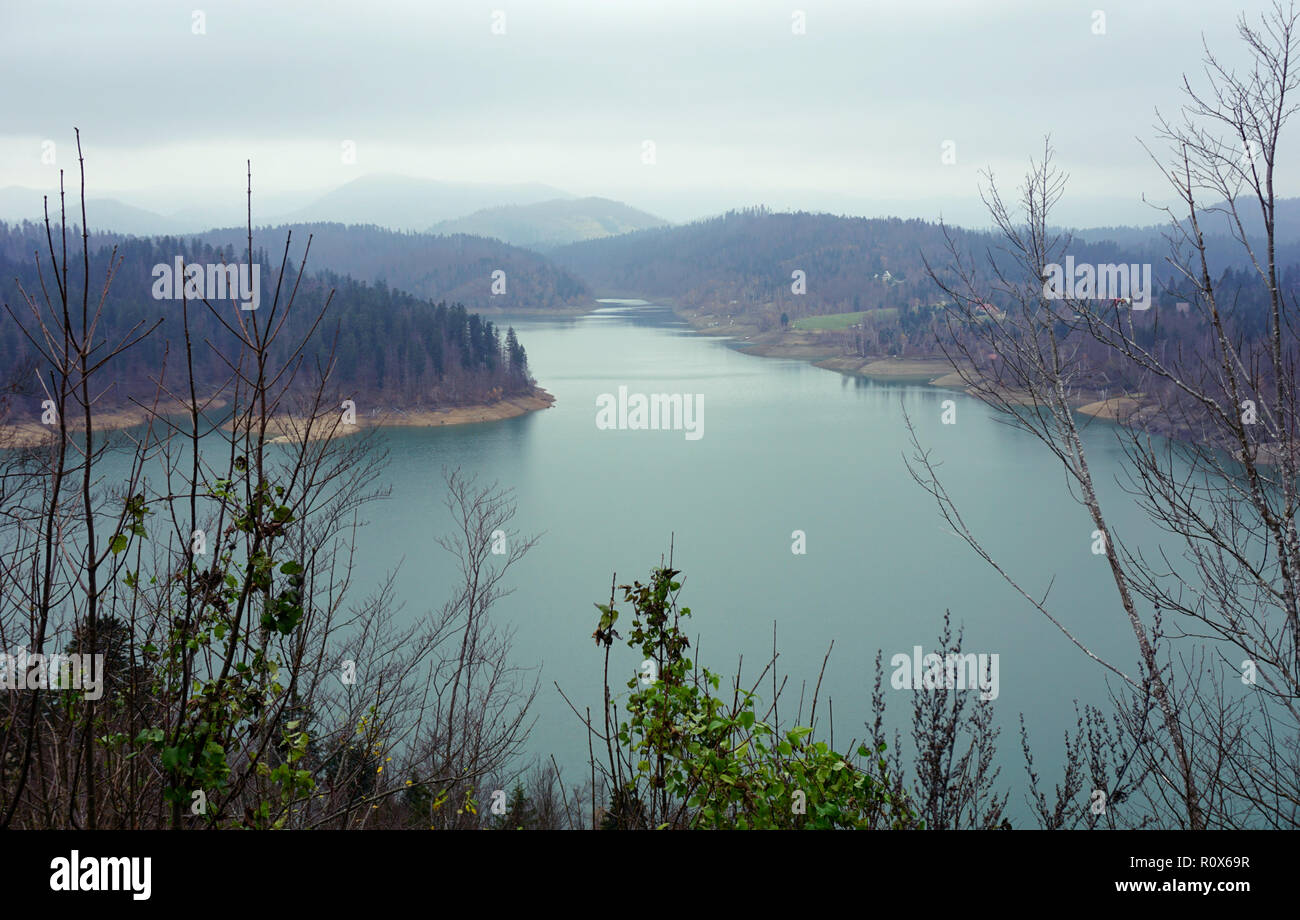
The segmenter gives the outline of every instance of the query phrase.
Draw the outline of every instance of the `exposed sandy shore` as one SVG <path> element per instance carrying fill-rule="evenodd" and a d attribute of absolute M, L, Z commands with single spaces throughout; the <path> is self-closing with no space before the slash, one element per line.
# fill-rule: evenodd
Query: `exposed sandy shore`
<path fill-rule="evenodd" d="M 388 427 L 437 427 L 503 420 L 551 407 L 555 401 L 555 397 L 540 387 L 535 387 L 531 395 L 503 399 L 489 404 L 460 407 L 439 410 L 399 409 L 368 415 L 361 411 L 357 412 L 355 424 L 342 424 L 340 413 L 334 412 L 319 417 L 309 427 L 305 418 L 276 417 L 270 420 L 269 429 L 274 435 L 268 442 L 282 444 L 303 441 L 303 431 L 310 427 L 308 440 L 315 441 L 328 437 L 339 438 L 357 434 L 366 429 Z"/>
<path fill-rule="evenodd" d="M 965 387 L 966 381 L 960 374 L 955 371 L 949 371 L 949 372 L 931 381 L 931 384 L 940 387 Z"/>
<path fill-rule="evenodd" d="M 358 412 L 355 425 L 342 425 L 338 414 L 320 417 L 312 427 L 311 440 L 318 440 L 327 436 L 344 437 L 372 427 L 435 427 L 503 420 L 550 407 L 556 400 L 553 396 L 538 386 L 531 395 L 504 399 L 490 404 L 450 408 L 441 410 L 391 410 L 371 416 Z M 30 421 L 0 425 L 0 449 L 39 446 L 51 443 L 59 428 Z M 135 427 L 148 421 L 150 413 L 145 409 L 130 408 L 95 413 L 91 420 L 97 430 L 115 430 Z M 269 421 L 269 430 L 275 434 L 270 443 L 289 443 L 300 438 L 304 420 L 279 417 Z M 189 409 L 183 405 L 159 406 L 158 415 L 184 415 Z M 222 408 L 227 404 L 220 399 L 206 405 L 209 410 Z M 77 431 L 81 428 L 69 417 L 69 428 Z M 233 427 L 233 423 L 227 423 L 227 431 Z"/>
<path fill-rule="evenodd" d="M 732 337 L 738 350 L 751 355 L 809 360 L 816 366 L 843 374 L 893 382 L 923 382 L 933 386 L 973 391 L 944 356 L 894 358 L 875 356 L 867 358 L 843 353 L 843 341 L 830 343 L 815 330 L 787 328 L 761 331 L 753 318 L 743 313 L 728 312 L 740 308 L 733 305 L 713 305 L 703 308 L 674 309 L 698 334 Z M 1190 433 L 1174 427 L 1161 417 L 1158 405 L 1141 393 L 1101 399 L 1102 391 L 1084 392 L 1074 395 L 1070 405 L 1080 414 L 1186 441 L 1200 440 Z M 1029 393 L 1007 389 L 1002 394 L 1008 403 L 1029 406 L 1036 402 Z M 1276 463 L 1280 452 L 1273 445 L 1260 448 L 1260 462 Z M 670 300 L 660 298 L 658 302 L 671 304 Z"/>
<path fill-rule="evenodd" d="M 937 385 L 961 386 L 961 377 L 955 373 L 951 364 L 946 359 L 929 357 L 915 358 L 863 358 L 855 356 L 841 356 L 816 362 L 817 366 L 847 374 L 883 380 L 923 380 Z"/>
<path fill-rule="evenodd" d="M 960 386 L 961 382 L 948 361 L 942 357 L 892 358 L 875 356 L 867 358 L 844 354 L 841 344 L 827 341 L 827 337 L 817 331 L 791 328 L 761 332 L 748 316 L 729 314 L 723 308 L 715 310 L 699 310 L 680 313 L 698 334 L 734 337 L 738 348 L 748 354 L 767 357 L 809 360 L 819 367 L 845 374 L 885 380 L 902 380 L 938 383 L 938 378 L 944 378 L 943 386 Z"/>
<path fill-rule="evenodd" d="M 1080 413 L 1112 421 L 1119 421 L 1132 415 L 1143 407 L 1138 398 L 1125 396 L 1126 397 L 1115 397 L 1102 401 L 1092 402 L 1077 408 Z"/>
<path fill-rule="evenodd" d="M 838 349 L 812 343 L 790 342 L 780 343 L 759 343 L 747 346 L 743 350 L 748 353 L 769 357 L 802 359 L 814 361 L 830 358 L 838 354 Z"/>
<path fill-rule="evenodd" d="M 93 410 L 91 422 L 96 431 L 105 431 L 128 429 L 143 425 L 156 416 L 172 416 L 189 414 L 189 408 L 187 404 L 168 401 L 159 403 L 156 409 L 133 406 L 108 410 Z M 59 430 L 58 425 L 48 425 L 35 421 L 19 421 L 0 425 L 0 448 L 20 448 L 46 445 L 53 442 Z M 70 433 L 85 431 L 83 415 L 68 413 L 67 426 Z M 226 401 L 218 398 L 207 401 L 200 397 L 200 411 L 218 410 L 226 406 Z"/>
<path fill-rule="evenodd" d="M 818 367 L 847 375 L 894 382 L 923 382 L 933 386 L 967 390 L 966 382 L 944 356 L 906 357 L 864 357 L 842 354 L 842 345 L 825 343 L 816 331 L 789 329 L 761 332 L 745 317 L 733 317 L 723 311 L 700 311 L 683 314 L 690 324 L 700 334 L 734 336 L 739 350 L 751 355 L 809 360 Z M 1143 417 L 1142 394 L 1096 401 L 1095 394 L 1078 397 L 1074 407 L 1081 413 L 1114 422 L 1134 421 Z M 1034 400 L 1028 394 L 1008 390 L 1003 394 L 1009 402 L 1032 406 Z"/>

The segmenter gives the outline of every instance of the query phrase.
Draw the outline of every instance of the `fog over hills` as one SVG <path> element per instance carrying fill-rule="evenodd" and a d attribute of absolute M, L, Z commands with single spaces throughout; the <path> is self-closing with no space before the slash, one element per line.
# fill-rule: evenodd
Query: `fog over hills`
<path fill-rule="evenodd" d="M 135 235 L 175 232 L 185 232 L 188 228 L 160 214 L 127 204 L 117 199 L 96 197 L 86 200 L 87 217 L 92 230 L 106 230 Z M 45 191 L 15 186 L 0 188 L 0 220 L 17 223 L 24 220 L 41 221 L 45 207 L 44 199 L 48 194 L 50 216 L 57 221 L 59 214 L 58 190 Z M 77 209 L 76 222 L 80 223 L 80 205 L 72 194 L 66 199 L 69 210 Z"/>
<path fill-rule="evenodd" d="M 93 233 L 112 233 L 145 236 L 164 234 L 194 234 L 216 227 L 240 225 L 245 222 L 247 211 L 246 187 L 232 182 L 229 187 L 219 190 L 162 187 L 148 190 L 126 190 L 107 195 L 91 195 L 86 202 L 87 220 Z M 0 189 L 0 222 L 42 221 L 44 211 L 44 199 L 48 197 L 51 217 L 56 220 L 60 217 L 57 178 L 47 187 L 8 186 Z M 262 222 L 263 217 L 302 207 L 306 202 L 320 196 L 318 192 L 260 193 L 254 190 L 254 223 Z M 66 201 L 73 222 L 80 224 L 80 206 L 71 177 L 65 177 Z"/>
<path fill-rule="evenodd" d="M 276 217 L 277 222 L 302 222 L 327 221 L 351 224 L 371 224 L 397 230 L 422 230 L 439 221 L 460 217 L 485 208 L 512 205 L 527 205 L 540 202 L 574 197 L 563 190 L 539 183 L 496 184 L 486 183 L 456 183 L 393 175 L 367 175 L 340 186 L 300 209 Z"/>
<path fill-rule="evenodd" d="M 711 218 L 738 208 L 759 206 L 775 212 L 817 212 L 847 217 L 939 221 L 973 230 L 991 227 L 986 208 L 976 195 L 942 198 L 871 198 L 816 189 L 757 189 L 714 187 L 672 192 L 650 185 L 594 189 L 599 194 L 583 196 L 541 182 L 479 183 L 436 180 L 397 174 L 366 174 L 331 188 L 312 190 L 267 190 L 260 187 L 254 162 L 253 224 L 331 222 L 382 227 L 393 230 L 488 236 L 541 251 L 589 239 Z M 191 234 L 245 223 L 245 177 L 241 170 L 219 186 L 117 190 L 94 196 L 86 203 L 91 230 L 136 235 Z M 1088 238 L 1135 242 L 1159 239 L 1161 212 L 1150 204 L 1121 197 L 1067 195 L 1060 203 L 1056 217 Z M 0 221 L 40 220 L 45 196 L 50 196 L 53 215 L 57 216 L 57 177 L 44 187 L 10 185 L 0 189 Z M 1279 203 L 1279 235 L 1300 237 L 1300 211 L 1290 198 Z M 1207 232 L 1227 234 L 1228 227 L 1221 221 Z"/>
<path fill-rule="evenodd" d="M 574 198 L 569 192 L 542 183 L 460 183 L 384 174 L 362 176 L 328 191 L 267 194 L 259 187 L 255 168 L 253 180 L 253 224 L 325 221 L 379 226 L 394 230 L 426 230 L 431 224 L 468 215 L 486 208 L 532 204 Z M 87 216 L 92 230 L 144 235 L 190 233 L 244 223 L 247 205 L 243 175 L 238 180 L 200 197 L 194 189 L 178 192 L 175 198 L 165 194 L 126 191 L 109 196 L 97 196 L 87 201 Z M 50 187 L 41 189 L 13 185 L 0 190 L 0 221 L 40 220 L 43 212 L 42 196 L 50 195 L 52 216 L 57 217 L 57 178 Z"/>
<path fill-rule="evenodd" d="M 1093 241 L 1110 240 L 1123 245 L 1151 245 L 1163 243 L 1165 235 L 1170 232 L 1172 225 L 1168 220 L 1162 222 L 1139 225 L 1098 226 L 1074 230 L 1075 235 Z M 1275 229 L 1277 244 L 1282 245 L 1300 242 L 1300 198 L 1278 198 L 1275 208 Z M 1222 201 L 1204 207 L 1198 218 L 1201 231 L 1208 237 L 1230 238 L 1239 232 L 1227 210 L 1227 201 Z M 1263 234 L 1263 223 L 1258 204 L 1244 198 L 1238 200 L 1238 210 L 1243 229 L 1253 239 Z"/>
<path fill-rule="evenodd" d="M 577 199 L 563 199 L 522 206 L 507 206 L 485 209 L 460 218 L 438 222 L 429 232 L 445 234 L 463 233 L 497 238 L 511 244 L 543 251 L 571 243 L 668 225 L 665 220 L 617 201 L 597 196 Z"/>

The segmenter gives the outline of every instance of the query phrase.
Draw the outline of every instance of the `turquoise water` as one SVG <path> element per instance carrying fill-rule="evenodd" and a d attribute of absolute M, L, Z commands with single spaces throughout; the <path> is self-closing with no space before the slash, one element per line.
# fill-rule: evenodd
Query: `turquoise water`
<path fill-rule="evenodd" d="M 698 660 L 726 675 L 742 660 L 753 676 L 771 651 L 773 622 L 777 624 L 781 671 L 791 676 L 781 709 L 791 715 L 804 680 L 808 699 L 828 646 L 834 641 L 818 708 L 823 727 L 833 701 L 836 746 L 864 737 L 877 650 L 884 650 L 886 698 L 893 723 L 910 713 L 910 692 L 889 689 L 892 655 L 935 648 L 945 608 L 965 631 L 965 651 L 999 655 L 998 718 L 1004 782 L 1011 785 L 1013 813 L 1024 805 L 1017 717 L 1022 711 L 1039 750 L 1038 765 L 1048 787 L 1056 781 L 1061 734 L 1075 723 L 1071 700 L 1105 704 L 1105 676 L 947 528 L 932 500 L 909 476 L 902 456 L 911 453 L 902 412 L 908 411 L 972 528 L 1027 589 L 1039 596 L 1055 576 L 1051 595 L 1058 616 L 1098 651 L 1131 669 L 1133 641 L 1103 558 L 1092 553 L 1091 520 L 1067 494 L 1059 467 L 1034 439 L 992 420 L 990 411 L 957 391 L 846 378 L 803 362 L 747 356 L 721 340 L 696 335 L 661 307 L 623 304 L 571 321 L 514 321 L 539 383 L 558 398 L 554 408 L 501 422 L 433 430 L 388 429 L 390 499 L 372 508 L 373 525 L 360 536 L 358 582 L 362 584 L 401 563 L 397 586 L 411 616 L 441 602 L 453 577 L 449 558 L 433 541 L 447 523 L 439 491 L 441 466 L 457 466 L 516 490 L 518 530 L 545 534 L 509 578 L 516 592 L 498 605 L 496 616 L 516 629 L 515 662 L 541 668 L 542 687 L 529 749 L 543 757 L 553 754 L 573 782 L 586 775 L 586 736 L 554 687 L 556 681 L 576 704 L 599 709 L 601 657 L 590 637 L 597 623 L 594 603 L 608 598 L 610 580 L 644 579 L 673 539 Z M 703 396 L 703 435 L 691 441 L 682 430 L 602 430 L 596 426 L 597 399 L 624 386 L 630 392 Z M 1121 457 L 1109 425 L 1089 428 L 1090 463 L 1118 533 L 1137 540 L 1150 527 L 1113 482 Z M 640 658 L 625 648 L 617 658 L 629 678 Z M 942 402 L 956 403 L 956 425 L 941 424 Z M 806 554 L 791 553 L 796 529 L 805 533 Z"/>
<path fill-rule="evenodd" d="M 591 637 L 612 581 L 644 580 L 673 542 L 696 660 L 725 677 L 742 661 L 751 681 L 771 653 L 774 621 L 778 632 L 779 672 L 790 675 L 780 713 L 788 721 L 803 695 L 805 715 L 826 650 L 834 643 L 821 690 L 819 738 L 826 735 L 832 705 L 836 747 L 865 737 L 877 652 L 882 650 L 889 721 L 908 732 L 912 692 L 890 687 L 891 657 L 935 650 L 945 609 L 965 631 L 964 651 L 999 656 L 997 700 L 1003 785 L 1012 789 L 1012 820 L 1023 815 L 1025 785 L 1017 718 L 1024 712 L 1045 786 L 1058 782 L 1062 733 L 1074 726 L 1073 700 L 1106 706 L 1105 675 L 955 535 L 907 471 L 906 409 L 972 529 L 1032 594 L 1040 595 L 1055 577 L 1051 598 L 1056 615 L 1099 653 L 1134 671 L 1133 640 L 1103 557 L 1092 554 L 1091 519 L 1069 496 L 1059 464 L 1033 438 L 992 420 L 990 411 L 956 390 L 847 378 L 800 361 L 749 357 L 721 339 L 697 335 L 662 307 L 634 302 L 611 305 L 575 320 L 512 319 L 538 382 L 558 398 L 553 408 L 498 422 L 431 429 L 391 428 L 379 434 L 390 455 L 379 481 L 392 495 L 368 507 L 369 521 L 358 535 L 353 582 L 358 602 L 392 571 L 403 618 L 419 617 L 447 600 L 457 577 L 453 558 L 434 541 L 450 527 L 442 493 L 442 467 L 456 467 L 514 490 L 517 531 L 542 534 L 539 544 L 508 574 L 512 593 L 492 613 L 514 631 L 513 660 L 541 678 L 528 754 L 557 761 L 570 785 L 588 776 L 586 733 L 554 685 L 578 705 L 600 711 L 602 657 Z M 598 399 L 627 394 L 679 394 L 703 408 L 694 439 L 684 430 L 604 430 L 596 425 Z M 1116 533 L 1149 551 L 1160 537 L 1113 481 L 1123 459 L 1110 426 L 1098 422 L 1088 429 L 1089 462 Z M 642 657 L 616 644 L 614 690 L 622 691 Z M 954 401 L 956 424 L 942 424 L 945 399 Z M 792 553 L 795 530 L 804 532 L 805 554 Z"/>

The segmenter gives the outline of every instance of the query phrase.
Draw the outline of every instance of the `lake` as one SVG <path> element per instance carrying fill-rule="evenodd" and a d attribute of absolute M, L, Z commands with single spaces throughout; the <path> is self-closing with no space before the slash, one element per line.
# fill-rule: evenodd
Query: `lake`
<path fill-rule="evenodd" d="M 725 339 L 698 335 L 663 306 L 620 300 L 576 319 L 492 318 L 515 326 L 537 381 L 557 398 L 553 408 L 502 421 L 435 428 L 387 428 L 378 434 L 390 457 L 379 479 L 392 495 L 371 505 L 356 548 L 352 602 L 358 602 L 392 572 L 404 619 L 420 616 L 447 600 L 458 575 L 454 560 L 436 541 L 452 524 L 443 502 L 441 470 L 454 467 L 514 490 L 515 530 L 542 535 L 539 543 L 507 576 L 512 593 L 493 609 L 497 622 L 514 629 L 514 665 L 540 670 L 529 756 L 558 763 L 569 786 L 588 777 L 586 734 L 555 685 L 580 707 L 599 713 L 603 656 L 591 637 L 612 582 L 644 581 L 670 547 L 683 578 L 693 658 L 728 680 L 742 660 L 750 683 L 770 656 L 775 622 L 780 673 L 790 678 L 780 704 L 783 723 L 791 720 L 803 694 L 805 715 L 827 649 L 834 643 L 820 691 L 818 738 L 829 740 L 831 709 L 836 749 L 848 752 L 870 718 L 875 657 L 882 651 L 888 723 L 901 729 L 908 759 L 912 690 L 892 688 L 893 656 L 919 657 L 936 650 L 945 610 L 965 632 L 963 652 L 996 657 L 1000 785 L 1011 788 L 1010 819 L 1024 823 L 1026 782 L 1017 724 L 1023 712 L 1046 788 L 1060 781 L 1062 734 L 1075 726 L 1074 700 L 1108 709 L 1107 676 L 954 534 L 904 464 L 911 451 L 903 413 L 909 414 L 972 530 L 1028 591 L 1038 597 L 1049 587 L 1053 613 L 1099 654 L 1136 674 L 1135 644 L 1103 556 L 1093 554 L 1092 519 L 1070 498 L 1060 466 L 1036 439 L 994 420 L 992 411 L 957 390 L 846 377 L 802 361 L 748 356 Z M 1123 460 L 1112 425 L 1095 421 L 1086 430 L 1090 465 L 1114 534 L 1149 551 L 1161 536 L 1115 482 Z M 679 396 L 670 426 L 635 428 L 637 398 L 651 393 Z M 642 657 L 620 643 L 614 646 L 612 687 L 623 694 Z M 121 481 L 118 454 L 100 469 L 107 485 Z M 946 400 L 953 400 L 954 424 L 943 423 Z M 759 689 L 764 711 L 772 689 L 767 680 Z"/>
<path fill-rule="evenodd" d="M 1068 495 L 1059 465 L 1036 440 L 993 420 L 991 411 L 959 391 L 848 378 L 801 361 L 747 356 L 721 339 L 697 335 L 662 306 L 619 301 L 575 320 L 512 319 L 539 383 L 558 398 L 554 408 L 499 422 L 434 429 L 386 429 L 392 498 L 371 507 L 371 524 L 359 537 L 357 583 L 365 586 L 400 564 L 397 588 L 411 616 L 442 602 L 454 577 L 450 557 L 433 540 L 448 527 L 440 490 L 442 466 L 457 466 L 516 490 L 518 530 L 544 533 L 539 544 L 510 574 L 515 593 L 500 603 L 495 615 L 515 628 L 515 663 L 540 667 L 542 687 L 529 749 L 544 759 L 553 753 L 571 784 L 587 775 L 584 729 L 555 690 L 556 681 L 576 704 L 599 710 L 602 657 L 591 637 L 611 581 L 644 580 L 673 541 L 696 659 L 725 677 L 742 659 L 751 678 L 771 651 L 773 623 L 777 625 L 781 672 L 792 678 L 782 699 L 782 716 L 791 715 L 804 680 L 808 699 L 827 648 L 834 642 L 818 705 L 824 731 L 832 702 L 836 747 L 864 737 L 877 651 L 884 651 L 886 701 L 892 725 L 910 715 L 911 691 L 890 689 L 891 656 L 935 649 L 945 609 L 965 632 L 964 651 L 999 655 L 997 708 L 1003 785 L 1010 785 L 1012 821 L 1024 813 L 1025 776 L 1018 738 L 1018 713 L 1024 713 L 1047 788 L 1059 780 L 1062 732 L 1074 727 L 1073 699 L 1106 707 L 1106 676 L 947 527 L 932 500 L 907 474 L 906 409 L 973 530 L 1031 593 L 1041 595 L 1051 581 L 1055 613 L 1085 642 L 1132 673 L 1135 646 L 1103 557 L 1092 554 L 1092 520 Z M 596 426 L 598 398 L 628 394 L 683 394 L 704 404 L 698 439 L 681 430 L 631 430 Z M 1095 422 L 1087 431 L 1090 464 L 1114 531 L 1131 540 L 1158 536 L 1113 480 L 1122 459 L 1111 425 Z M 641 657 L 616 644 L 625 674 L 611 685 L 620 691 Z M 942 424 L 943 400 L 955 400 L 956 424 Z M 805 554 L 792 553 L 793 531 L 804 531 Z"/>

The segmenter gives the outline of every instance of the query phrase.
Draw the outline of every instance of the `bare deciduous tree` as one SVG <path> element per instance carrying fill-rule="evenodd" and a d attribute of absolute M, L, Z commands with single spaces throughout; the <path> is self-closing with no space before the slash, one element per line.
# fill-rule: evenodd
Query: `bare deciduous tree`
<path fill-rule="evenodd" d="M 1048 597 L 991 556 L 963 518 L 913 429 L 912 472 L 954 530 L 1076 645 L 1120 679 L 1116 714 L 1131 746 L 1128 776 L 1155 823 L 1193 828 L 1254 826 L 1295 827 L 1300 814 L 1300 680 L 1298 493 L 1296 292 L 1282 288 L 1276 257 L 1274 173 L 1297 86 L 1298 12 L 1277 2 L 1256 26 L 1241 18 L 1238 29 L 1253 66 L 1241 76 L 1206 50 L 1207 91 L 1183 83 L 1189 101 L 1177 126 L 1162 117 L 1157 130 L 1171 148 L 1163 171 L 1181 206 L 1170 215 L 1170 298 L 1191 303 L 1208 332 L 1206 349 L 1193 353 L 1161 347 L 1158 328 L 1138 319 L 1128 303 L 1046 294 L 1043 281 L 1066 254 L 1072 240 L 1051 230 L 1050 213 L 1065 189 L 1065 177 L 1053 167 L 1051 143 L 1022 186 L 1019 219 L 991 183 L 985 199 L 1004 243 L 988 260 L 988 281 L 950 239 L 948 267 L 929 271 L 948 296 L 944 349 L 971 393 L 1007 422 L 1035 436 L 1061 463 L 1075 498 L 1085 506 L 1104 543 L 1119 610 L 1134 636 L 1139 671 L 1132 673 L 1090 650 L 1055 613 Z M 1112 528 L 1087 463 L 1078 394 L 1093 391 L 1116 369 L 1127 475 L 1121 484 L 1173 543 L 1131 544 Z M 1246 256 L 1268 309 L 1261 334 L 1252 334 L 1220 278 L 1210 247 L 1211 228 L 1226 227 Z M 1061 827 L 1065 816 L 1039 799 L 1041 821 Z M 989 301 L 1006 305 L 1005 320 L 988 316 Z"/>
<path fill-rule="evenodd" d="M 311 240 L 296 271 L 290 268 L 291 235 L 261 308 L 182 295 L 178 326 L 145 400 L 133 397 L 140 426 L 107 437 L 95 423 L 110 406 L 103 381 L 110 361 L 160 330 L 161 319 L 104 342 L 104 303 L 121 260 L 111 252 L 97 294 L 93 290 L 82 163 L 80 272 L 70 272 L 67 210 L 63 208 L 57 238 L 48 214 L 41 291 L 20 290 L 21 304 L 6 309 L 27 335 L 51 423 L 37 446 L 5 450 L 0 461 L 0 650 L 104 656 L 103 696 L 44 686 L 0 691 L 0 827 L 354 827 L 407 823 L 425 808 L 441 822 L 449 795 L 471 797 L 486 777 L 508 773 L 528 732 L 527 712 L 536 692 L 510 662 L 510 635 L 488 617 L 508 569 L 536 542 L 510 534 L 510 550 L 497 562 L 491 547 L 515 511 L 506 493 L 451 472 L 446 482 L 457 533 L 444 545 L 458 556 L 463 580 L 443 609 L 403 624 L 390 578 L 358 602 L 353 582 L 353 548 L 364 508 L 387 493 L 375 484 L 386 460 L 372 430 L 347 433 L 334 395 L 335 345 L 316 347 L 331 301 L 290 323 Z M 228 371 L 223 380 L 196 373 L 198 350 L 212 350 Z M 250 167 L 247 260 L 254 262 Z M 196 333 L 198 305 L 212 321 Z"/>

